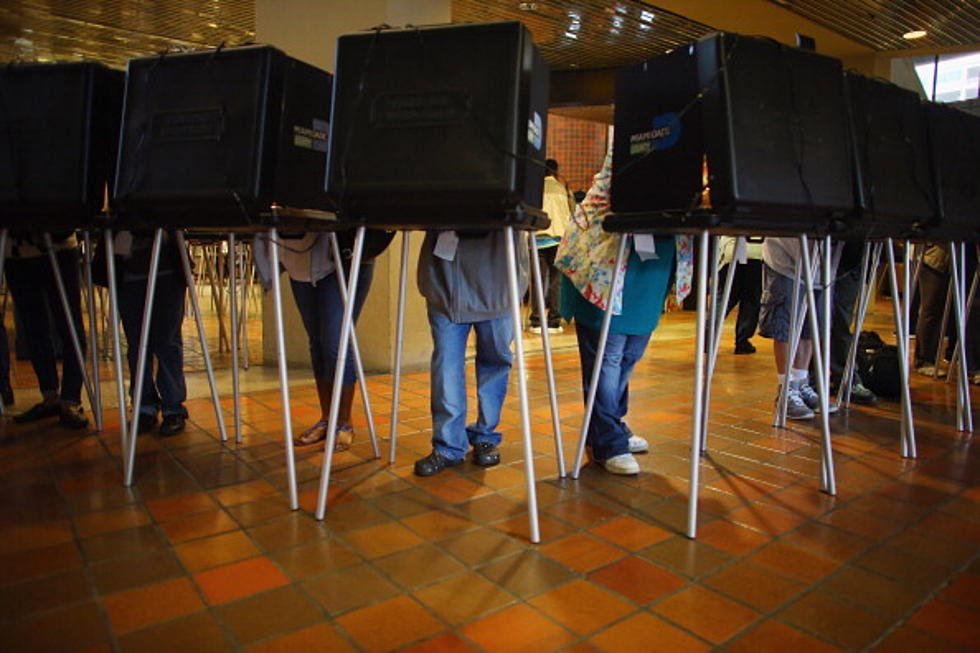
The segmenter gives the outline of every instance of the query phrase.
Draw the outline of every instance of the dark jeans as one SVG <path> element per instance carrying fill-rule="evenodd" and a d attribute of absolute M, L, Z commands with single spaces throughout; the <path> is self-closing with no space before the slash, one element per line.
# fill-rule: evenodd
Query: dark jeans
<path fill-rule="evenodd" d="M 757 259 L 748 259 L 745 264 L 738 264 L 736 268 L 729 299 L 725 312 L 726 317 L 737 304 L 739 308 L 736 320 L 735 333 L 735 343 L 747 343 L 754 334 L 758 325 L 761 304 L 762 290 L 762 261 Z M 729 264 L 725 264 L 719 271 L 719 287 L 715 295 L 716 311 L 721 302 Z"/>
<path fill-rule="evenodd" d="M 182 273 L 177 271 L 157 276 L 148 344 L 148 354 L 144 371 L 142 394 L 137 406 L 140 413 L 156 415 L 158 408 L 164 416 L 175 415 L 187 416 L 187 411 L 183 404 L 186 399 L 186 388 L 183 367 L 183 348 L 181 329 L 183 321 L 186 284 Z M 135 392 L 136 369 L 146 293 L 146 280 L 120 281 L 118 288 L 120 315 L 128 344 L 127 355 L 131 379 L 130 396 Z M 152 372 L 156 358 L 156 375 Z"/>
<path fill-rule="evenodd" d="M 935 364 L 937 350 L 942 340 L 943 334 L 939 333 L 951 276 L 947 273 L 940 272 L 926 265 L 922 265 L 919 274 L 919 290 L 920 302 L 916 332 L 915 361 L 917 365 Z M 974 301 L 966 331 L 967 341 L 967 364 L 970 372 L 980 370 L 980 318 L 977 307 L 980 292 Z M 955 309 L 951 305 L 946 335 L 950 337 L 945 354 L 951 355 L 957 338 L 955 323 L 956 316 Z M 968 257 L 966 285 L 967 292 L 972 281 L 974 266 Z"/>
<path fill-rule="evenodd" d="M 628 410 L 628 383 L 635 364 L 641 359 L 651 335 L 626 335 L 609 333 L 601 367 L 601 371 L 587 438 L 593 458 L 600 461 L 629 452 L 629 435 L 623 420 Z M 587 393 L 595 361 L 600 333 L 577 322 L 576 328 L 582 372 L 583 390 Z"/>
<path fill-rule="evenodd" d="M 338 358 L 340 333 L 343 314 L 343 303 L 336 274 L 331 274 L 315 283 L 291 280 L 292 291 L 309 340 L 311 360 L 315 378 L 332 381 Z M 361 265 L 354 307 L 354 320 L 357 320 L 371 284 L 374 266 L 372 262 Z M 356 378 L 352 348 L 348 347 L 343 382 L 344 386 L 352 385 Z"/>
<path fill-rule="evenodd" d="M 861 268 L 854 268 L 836 277 L 832 297 L 831 322 L 830 365 L 832 385 L 836 386 L 839 382 L 845 368 L 849 351 L 853 337 L 851 330 L 851 325 L 855 307 L 861 288 Z M 854 382 L 864 383 L 855 369 Z"/>
<path fill-rule="evenodd" d="M 65 403 L 80 404 L 83 375 L 71 343 L 71 337 L 48 256 L 9 260 L 5 261 L 5 273 L 16 310 L 24 327 L 32 366 L 38 381 L 40 389 L 45 398 L 59 397 Z M 71 314 L 84 357 L 86 343 L 80 307 L 79 253 L 77 248 L 57 252 L 57 262 L 65 287 Z M 59 394 L 59 378 L 53 342 L 54 328 L 64 344 L 63 366 Z"/>
<path fill-rule="evenodd" d="M 542 286 L 545 294 L 545 306 L 549 320 L 556 320 L 560 317 L 559 304 L 560 281 L 562 273 L 554 267 L 554 263 L 557 250 L 557 245 L 537 250 L 540 265 Z M 538 304 L 535 296 L 530 289 L 531 304 L 530 320 L 532 324 L 541 324 L 541 319 L 538 313 Z"/>

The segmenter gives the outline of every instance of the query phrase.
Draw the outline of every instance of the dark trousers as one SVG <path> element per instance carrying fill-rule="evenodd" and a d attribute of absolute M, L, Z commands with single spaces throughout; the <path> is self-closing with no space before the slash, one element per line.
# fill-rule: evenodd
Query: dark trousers
<path fill-rule="evenodd" d="M 926 265 L 921 265 L 918 282 L 920 301 L 916 330 L 915 365 L 931 365 L 935 363 L 938 348 L 943 338 L 940 329 L 949 285 L 951 281 L 950 275 L 936 270 Z M 967 364 L 970 372 L 980 370 L 980 317 L 977 305 L 980 301 L 980 292 L 974 301 L 966 331 L 967 341 Z M 955 310 L 951 305 L 946 334 L 950 338 L 945 354 L 950 357 L 957 338 L 955 323 Z M 972 257 L 968 257 L 967 265 L 966 290 L 969 290 L 975 268 Z"/>
<path fill-rule="evenodd" d="M 557 320 L 560 314 L 559 309 L 559 299 L 561 272 L 553 266 L 558 246 L 553 246 L 542 249 L 537 249 L 541 272 L 542 287 L 545 293 L 545 303 L 548 319 Z M 530 321 L 535 324 L 541 324 L 541 318 L 538 314 L 538 305 L 533 291 L 529 289 L 531 302 Z"/>
<path fill-rule="evenodd" d="M 735 344 L 747 342 L 755 333 L 759 320 L 762 291 L 762 260 L 748 259 L 746 264 L 738 264 L 736 268 L 729 299 L 725 312 L 726 317 L 737 304 L 739 308 L 736 320 L 735 335 Z M 720 305 L 729 264 L 725 264 L 719 272 L 719 287 L 716 293 L 716 307 Z"/>
<path fill-rule="evenodd" d="M 295 301 L 309 339 L 311 361 L 315 378 L 333 381 L 335 368 L 338 360 L 339 342 L 344 308 L 336 274 L 333 273 L 315 283 L 290 280 Z M 373 262 L 361 264 L 354 307 L 354 320 L 357 320 L 371 284 L 374 266 Z M 353 356 L 353 349 L 349 345 L 342 384 L 348 387 L 356 382 L 356 372 Z"/>
<path fill-rule="evenodd" d="M 5 273 L 11 294 L 25 332 L 31 363 L 42 393 L 46 399 L 57 397 L 64 402 L 80 404 L 83 374 L 72 346 L 68 322 L 65 316 L 48 256 L 44 256 L 5 260 Z M 56 253 L 57 263 L 67 294 L 70 311 L 84 356 L 86 345 L 80 305 L 79 255 L 77 247 Z M 62 375 L 59 394 L 59 379 L 53 337 L 55 330 L 64 344 Z"/>
<path fill-rule="evenodd" d="M 183 404 L 186 399 L 186 387 L 183 369 L 183 348 L 181 329 L 183 321 L 186 284 L 183 276 L 178 270 L 157 276 L 148 343 L 148 354 L 144 371 L 141 397 L 139 401 L 133 400 L 140 413 L 156 415 L 158 408 L 164 416 L 179 415 L 187 418 L 187 411 Z M 120 281 L 118 288 L 120 315 L 128 344 L 127 355 L 131 379 L 130 396 L 135 392 L 136 371 L 146 292 L 146 280 Z M 154 375 L 154 358 L 157 362 Z"/>
<path fill-rule="evenodd" d="M 854 268 L 836 277 L 832 297 L 831 322 L 830 364 L 832 384 L 836 386 L 842 376 L 853 337 L 851 330 L 851 324 L 855 307 L 861 288 L 861 268 Z M 855 369 L 854 383 L 864 383 Z"/>

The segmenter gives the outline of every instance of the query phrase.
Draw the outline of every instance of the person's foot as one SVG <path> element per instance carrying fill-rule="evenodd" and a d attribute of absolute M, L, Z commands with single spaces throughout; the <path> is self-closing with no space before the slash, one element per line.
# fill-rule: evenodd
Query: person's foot
<path fill-rule="evenodd" d="M 640 453 L 646 453 L 649 449 L 648 441 L 643 437 L 630 433 L 628 443 L 629 449 L 629 453 L 633 454 Z"/>
<path fill-rule="evenodd" d="M 549 318 L 547 325 L 548 327 L 548 332 L 551 334 L 558 334 L 563 332 L 562 322 L 560 318 Z"/>
<path fill-rule="evenodd" d="M 922 375 L 931 377 L 938 376 L 946 376 L 948 369 L 942 365 L 937 369 L 935 365 L 926 363 L 928 364 L 923 364 L 915 366 L 915 372 Z"/>
<path fill-rule="evenodd" d="M 450 459 L 445 457 L 437 451 L 432 451 L 429 455 L 416 461 L 414 465 L 414 474 L 421 477 L 428 477 L 439 473 L 448 467 L 458 466 L 463 463 L 463 459 Z"/>
<path fill-rule="evenodd" d="M 334 451 L 337 452 L 347 451 L 351 446 L 354 440 L 354 431 L 352 426 L 339 426 L 336 430 L 335 436 Z"/>
<path fill-rule="evenodd" d="M 808 408 L 815 412 L 819 413 L 821 404 L 820 397 L 814 388 L 807 383 L 803 382 L 792 382 L 791 387 L 795 383 L 801 398 Z M 828 402 L 828 410 L 829 414 L 837 413 L 839 407 L 834 402 Z"/>
<path fill-rule="evenodd" d="M 14 394 L 12 388 L 9 384 L 7 384 L 0 388 L 0 398 L 5 406 L 10 406 L 14 404 Z"/>
<path fill-rule="evenodd" d="M 59 421 L 62 426 L 72 429 L 85 429 L 88 425 L 88 419 L 84 416 L 82 406 L 75 404 L 62 404 L 59 408 Z"/>
<path fill-rule="evenodd" d="M 60 414 L 60 404 L 56 401 L 54 402 L 41 402 L 36 404 L 24 412 L 14 416 L 13 421 L 17 423 L 27 423 L 34 422 L 39 420 L 57 416 Z"/>
<path fill-rule="evenodd" d="M 786 418 L 795 420 L 812 419 L 815 414 L 813 410 L 809 408 L 800 395 L 799 389 L 792 384 L 788 389 Z M 780 392 L 777 392 L 776 402 L 778 404 Z"/>
<path fill-rule="evenodd" d="M 316 444 L 325 440 L 327 431 L 329 425 L 327 421 L 319 421 L 294 439 L 295 446 L 308 446 Z"/>
<path fill-rule="evenodd" d="M 851 388 L 850 397 L 852 402 L 861 405 L 874 405 L 877 401 L 877 397 L 874 392 L 859 382 L 853 382 Z"/>
<path fill-rule="evenodd" d="M 752 354 L 757 352 L 756 348 L 751 342 L 746 340 L 747 341 L 740 341 L 736 342 L 734 350 L 734 354 L 739 355 Z"/>
<path fill-rule="evenodd" d="M 159 431 L 160 437 L 169 437 L 180 433 L 184 431 L 186 426 L 186 418 L 182 415 L 178 414 L 164 415 Z"/>
<path fill-rule="evenodd" d="M 472 460 L 474 464 L 483 467 L 491 467 L 499 464 L 501 459 L 497 446 L 489 442 L 476 442 L 472 448 Z"/>
<path fill-rule="evenodd" d="M 608 472 L 619 475 L 637 475 L 640 471 L 640 467 L 632 453 L 627 453 L 611 457 L 605 460 L 597 462 Z"/>
<path fill-rule="evenodd" d="M 145 413 L 141 412 L 137 419 L 137 434 L 147 433 L 151 431 L 155 428 L 157 421 L 156 413 Z"/>

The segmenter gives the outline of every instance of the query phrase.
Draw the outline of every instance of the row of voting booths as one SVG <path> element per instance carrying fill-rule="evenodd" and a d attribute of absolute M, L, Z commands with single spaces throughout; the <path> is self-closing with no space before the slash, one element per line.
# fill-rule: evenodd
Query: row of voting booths
<path fill-rule="evenodd" d="M 264 232 L 274 270 L 278 270 L 278 244 L 291 234 L 319 231 L 333 234 L 335 263 L 343 278 L 337 232 L 354 233 L 349 279 L 340 279 L 344 297 L 353 297 L 362 250 L 374 229 L 403 232 L 389 460 L 395 462 L 399 378 L 410 230 L 503 231 L 508 234 L 506 261 L 509 277 L 528 492 L 530 540 L 539 541 L 520 309 L 516 247 L 534 247 L 524 235 L 549 224 L 541 207 L 548 105 L 548 70 L 524 25 L 512 22 L 373 31 L 340 37 L 333 76 L 261 44 L 132 59 L 124 73 L 93 63 L 7 65 L 0 76 L 0 229 L 0 241 L 11 233 L 51 234 L 75 231 L 102 236 L 111 269 L 113 233 L 123 229 L 154 232 L 151 272 L 157 264 L 164 230 L 174 231 L 189 284 L 194 282 L 183 234 L 227 239 L 234 254 L 236 239 Z M 686 233 L 700 236 L 689 535 L 695 536 L 699 460 L 706 450 L 710 380 L 722 321 L 706 309 L 707 270 L 716 235 L 799 237 L 804 255 L 798 268 L 808 299 L 793 320 L 823 334 L 812 290 L 817 272 L 830 285 L 836 240 L 865 241 L 864 278 L 869 280 L 884 251 L 889 260 L 904 382 L 902 453 L 915 456 L 906 353 L 908 294 L 899 292 L 892 241 L 952 241 L 961 271 L 965 242 L 976 242 L 980 201 L 980 120 L 885 82 L 843 71 L 838 60 L 756 37 L 717 34 L 623 70 L 617 80 L 611 209 L 604 228 L 621 234 L 620 255 L 624 257 L 631 233 Z M 136 451 L 135 414 L 128 430 L 112 271 L 108 270 L 125 482 L 131 485 Z M 273 283 L 290 505 L 298 507 L 279 284 Z M 325 517 L 344 356 L 336 372 L 316 515 Z M 559 474 L 566 473 L 547 329 L 542 331 Z M 822 411 L 822 487 L 835 493 L 827 404 Z M 227 438 L 196 300 L 193 305 L 223 441 Z M 339 346 L 356 350 L 352 302 L 346 302 Z M 828 402 L 827 345 L 817 348 L 819 393 Z M 967 307 L 964 278 L 954 273 L 961 343 Z M 966 373 L 959 374 L 961 428 L 971 427 Z M 232 342 L 236 440 L 241 441 L 238 409 L 237 344 Z M 530 256 L 535 301 L 544 304 L 536 256 Z M 584 423 L 571 476 L 577 477 L 588 427 Z M 139 370 L 146 364 L 146 328 L 139 343 Z M 869 299 L 866 289 L 859 302 L 858 329 Z M 369 422 L 375 455 L 381 457 L 373 422 Z M 230 315 L 237 316 L 233 272 Z M 148 299 L 143 322 L 157 309 Z M 153 273 L 149 274 L 147 298 L 153 297 Z M 591 410 L 596 377 L 586 401 Z"/>

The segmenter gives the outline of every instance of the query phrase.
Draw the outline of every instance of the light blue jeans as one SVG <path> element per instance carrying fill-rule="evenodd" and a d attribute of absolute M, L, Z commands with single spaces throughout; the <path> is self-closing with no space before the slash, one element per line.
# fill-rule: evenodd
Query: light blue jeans
<path fill-rule="evenodd" d="M 429 310 L 428 315 L 434 346 L 431 362 L 431 411 L 433 418 L 433 449 L 447 459 L 456 460 L 462 459 L 471 444 L 486 442 L 499 445 L 503 436 L 496 431 L 507 389 L 512 360 L 510 345 L 513 338 L 513 323 L 510 315 L 490 320 L 470 323 L 453 323 L 446 315 Z M 477 422 L 466 426 L 467 404 L 465 358 L 467 340 L 471 329 L 476 331 L 476 367 L 478 410 Z"/>

